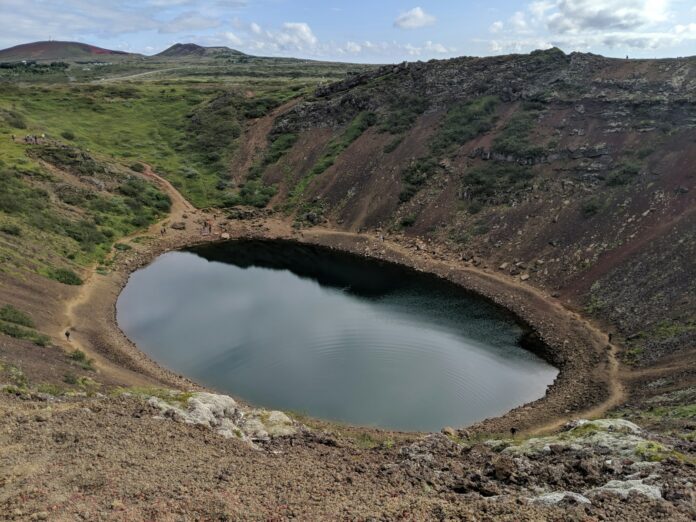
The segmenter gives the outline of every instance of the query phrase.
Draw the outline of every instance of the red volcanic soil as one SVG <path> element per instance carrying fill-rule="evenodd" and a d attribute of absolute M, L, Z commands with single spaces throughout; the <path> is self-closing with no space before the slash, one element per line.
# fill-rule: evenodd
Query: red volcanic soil
<path fill-rule="evenodd" d="M 122 51 L 116 51 L 102 48 L 95 46 L 77 42 L 46 41 L 18 45 L 0 51 L 0 61 L 37 60 L 70 60 L 87 59 L 94 56 L 109 55 L 115 55 L 126 56 L 130 54 Z"/>

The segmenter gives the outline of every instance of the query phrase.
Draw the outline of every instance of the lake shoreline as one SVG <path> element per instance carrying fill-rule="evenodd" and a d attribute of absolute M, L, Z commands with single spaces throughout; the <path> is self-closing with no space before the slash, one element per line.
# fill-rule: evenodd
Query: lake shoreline
<path fill-rule="evenodd" d="M 186 209 L 169 221 L 181 220 L 187 225 L 183 230 L 167 229 L 166 234 L 151 234 L 133 243 L 133 248 L 116 254 L 111 272 L 105 275 L 93 274 L 70 307 L 70 326 L 74 328 L 76 339 L 98 357 L 99 366 L 115 366 L 133 376 L 133 382 L 141 385 L 143 378 L 153 384 L 189 390 L 205 389 L 186 377 L 166 369 L 139 350 L 119 328 L 116 319 L 116 301 L 132 272 L 148 264 L 163 253 L 209 243 L 239 239 L 287 240 L 335 249 L 370 259 L 384 260 L 441 277 L 508 310 L 529 328 L 529 342 L 526 346 L 559 369 L 559 374 L 544 397 L 513 409 L 501 416 L 485 420 L 464 428 L 469 432 L 504 433 L 514 427 L 522 432 L 552 428 L 569 416 L 609 406 L 611 381 L 611 363 L 606 337 L 576 313 L 568 310 L 551 297 L 530 286 L 492 272 L 474 267 L 445 252 L 403 237 L 386 238 L 375 234 L 358 234 L 319 227 L 299 231 L 285 221 L 266 216 L 249 220 L 227 220 L 222 215 Z M 200 229 L 203 222 L 212 222 L 212 233 L 202 236 Z"/>

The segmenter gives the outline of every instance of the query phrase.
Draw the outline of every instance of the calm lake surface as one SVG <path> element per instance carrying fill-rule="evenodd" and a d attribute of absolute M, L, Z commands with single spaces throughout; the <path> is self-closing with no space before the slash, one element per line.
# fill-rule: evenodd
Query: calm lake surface
<path fill-rule="evenodd" d="M 134 273 L 117 301 L 117 316 L 120 327 L 141 349 L 164 366 L 211 387 L 260 406 L 302 412 L 320 418 L 406 430 L 438 430 L 445 425 L 462 426 L 495 415 L 542 396 L 558 370 L 517 345 L 522 329 L 506 314 L 485 301 L 439 279 L 393 265 L 290 242 L 244 241 L 164 254 L 147 267 Z"/>

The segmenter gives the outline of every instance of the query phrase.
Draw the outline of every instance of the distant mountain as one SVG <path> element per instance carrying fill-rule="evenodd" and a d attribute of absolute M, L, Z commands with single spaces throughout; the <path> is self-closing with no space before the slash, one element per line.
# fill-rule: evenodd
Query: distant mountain
<path fill-rule="evenodd" d="M 191 43 L 177 43 L 153 56 L 164 58 L 211 57 L 228 55 L 229 56 L 246 56 L 242 52 L 223 46 L 206 47 Z"/>
<path fill-rule="evenodd" d="M 17 61 L 26 60 L 49 61 L 71 61 L 105 59 L 116 57 L 138 56 L 125 52 L 106 49 L 91 45 L 77 42 L 53 41 L 42 41 L 18 45 L 0 51 L 0 61 Z"/>

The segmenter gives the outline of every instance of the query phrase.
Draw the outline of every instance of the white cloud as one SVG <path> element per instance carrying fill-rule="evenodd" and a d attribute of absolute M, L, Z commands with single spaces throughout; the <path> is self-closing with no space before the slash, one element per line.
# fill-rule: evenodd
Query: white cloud
<path fill-rule="evenodd" d="M 403 46 L 403 50 L 408 54 L 415 57 L 419 57 L 426 53 L 431 55 L 434 54 L 450 54 L 455 52 L 455 49 L 450 49 L 442 44 L 430 41 L 426 41 L 422 47 L 416 46 L 410 43 Z"/>
<path fill-rule="evenodd" d="M 403 29 L 414 29 L 432 25 L 436 22 L 436 18 L 432 15 L 427 13 L 420 7 L 415 7 L 415 8 L 400 14 L 394 22 L 394 26 Z"/>
<path fill-rule="evenodd" d="M 350 41 L 348 42 L 347 42 L 345 46 L 345 50 L 350 53 L 358 53 L 362 50 L 362 46 L 360 44 Z"/>
<path fill-rule="evenodd" d="M 224 33 L 225 40 L 226 39 L 231 45 L 238 46 L 242 45 L 243 41 L 242 39 L 232 32 L 228 31 Z"/>
<path fill-rule="evenodd" d="M 261 28 L 257 23 L 253 22 L 250 25 L 251 32 L 258 35 L 262 33 L 262 29 Z"/>
<path fill-rule="evenodd" d="M 497 21 L 493 23 L 490 25 L 489 30 L 492 33 L 498 33 L 503 29 L 504 25 L 502 21 Z"/>
<path fill-rule="evenodd" d="M 630 30 L 667 20 L 670 0 L 558 0 L 553 7 L 549 7 L 546 11 L 552 11 L 545 19 L 546 26 L 555 33 L 576 33 L 586 30 Z"/>
<path fill-rule="evenodd" d="M 516 31 L 520 32 L 524 32 L 528 30 L 528 25 L 526 20 L 525 13 L 521 11 L 516 11 L 510 18 L 510 24 Z"/>
<path fill-rule="evenodd" d="M 526 11 L 515 12 L 505 26 L 510 32 L 489 42 L 491 52 L 525 52 L 554 45 L 571 50 L 597 51 L 601 49 L 658 49 L 681 44 L 687 41 L 696 40 L 696 24 L 669 25 L 670 20 L 674 19 L 670 0 L 535 0 L 528 4 Z M 489 28 L 492 33 L 499 33 L 503 26 L 495 23 Z"/>
<path fill-rule="evenodd" d="M 439 43 L 435 43 L 431 41 L 427 41 L 424 48 L 426 51 L 433 52 L 439 54 L 446 54 L 450 52 L 450 49 Z"/>
<path fill-rule="evenodd" d="M 222 24 L 218 19 L 206 17 L 194 12 L 185 12 L 160 26 L 158 30 L 161 33 L 175 33 L 202 30 L 218 27 Z"/>
<path fill-rule="evenodd" d="M 283 30 L 277 34 L 277 40 L 283 44 L 297 45 L 301 45 L 305 44 L 311 46 L 315 45 L 318 40 L 307 23 L 301 22 L 287 22 L 283 24 Z"/>

